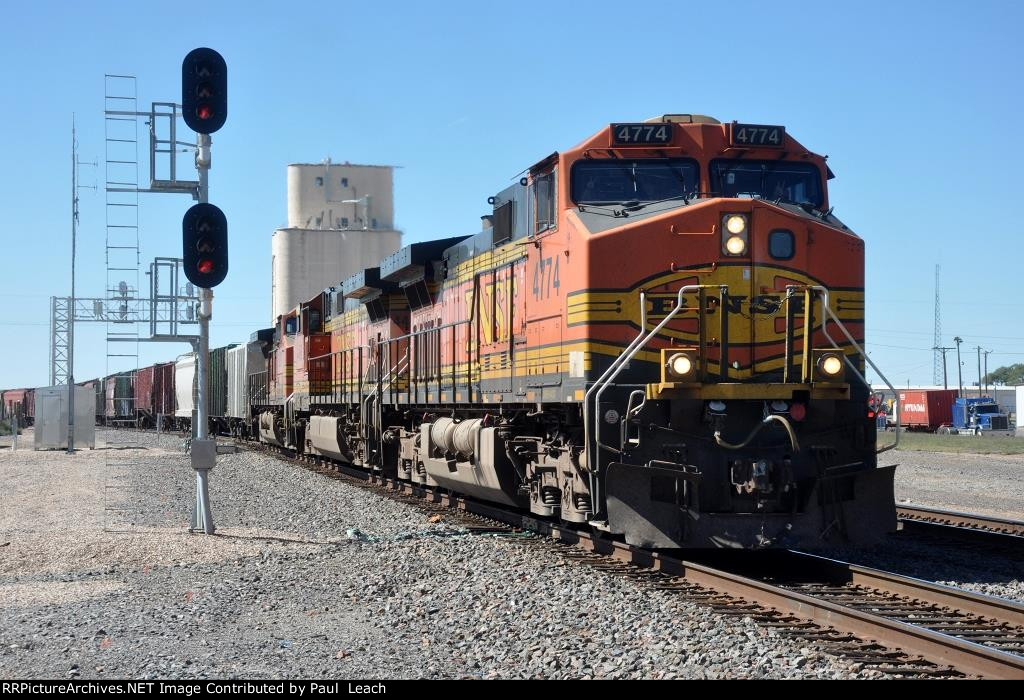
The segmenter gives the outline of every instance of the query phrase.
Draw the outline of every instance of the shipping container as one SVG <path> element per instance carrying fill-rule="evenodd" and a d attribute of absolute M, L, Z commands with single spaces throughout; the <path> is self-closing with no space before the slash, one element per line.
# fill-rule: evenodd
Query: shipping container
<path fill-rule="evenodd" d="M 901 427 L 913 430 L 925 430 L 935 432 L 940 426 L 952 424 L 953 416 L 953 404 L 958 395 L 958 390 L 898 390 L 899 406 L 899 419 Z"/>

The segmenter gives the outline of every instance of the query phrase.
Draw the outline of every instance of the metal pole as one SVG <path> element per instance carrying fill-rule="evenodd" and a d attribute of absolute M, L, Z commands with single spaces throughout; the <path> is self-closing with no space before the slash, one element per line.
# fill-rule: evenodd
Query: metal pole
<path fill-rule="evenodd" d="M 196 503 L 192 521 L 192 529 L 196 530 L 201 527 L 205 534 L 212 535 L 215 531 L 209 500 L 208 478 L 210 469 L 215 465 L 216 445 L 208 439 L 208 408 L 207 403 L 209 351 L 209 321 L 212 315 L 212 289 L 200 289 L 200 303 L 199 318 L 200 334 L 198 346 L 196 368 L 197 374 L 197 398 L 196 423 L 193 427 L 192 465 L 196 472 Z M 202 203 L 208 202 L 208 170 L 211 162 L 210 153 L 211 140 L 209 135 L 199 134 L 197 138 L 196 166 L 199 176 L 198 201 Z"/>
<path fill-rule="evenodd" d="M 984 368 L 985 388 L 986 394 L 988 387 L 987 381 L 988 382 L 987 357 L 992 351 L 987 349 L 984 353 Z M 993 386 L 994 392 L 996 388 Z"/>
<path fill-rule="evenodd" d="M 958 335 L 953 339 L 956 344 L 957 355 L 958 375 L 959 396 L 965 398 L 962 377 L 962 362 L 960 352 L 960 344 L 964 341 Z"/>
<path fill-rule="evenodd" d="M 982 384 L 981 361 L 981 349 L 980 345 L 976 347 L 978 360 L 978 374 L 979 378 L 978 383 L 978 393 L 979 399 L 982 395 Z"/>
<path fill-rule="evenodd" d="M 74 352 L 75 296 L 75 269 L 77 226 L 78 218 L 77 149 L 75 125 L 73 114 L 72 143 L 72 216 L 71 267 L 71 289 L 69 301 L 68 326 L 68 355 L 67 359 L 68 367 L 67 377 L 69 398 L 68 421 L 68 432 L 67 453 L 73 453 L 74 449 L 75 415 Z"/>

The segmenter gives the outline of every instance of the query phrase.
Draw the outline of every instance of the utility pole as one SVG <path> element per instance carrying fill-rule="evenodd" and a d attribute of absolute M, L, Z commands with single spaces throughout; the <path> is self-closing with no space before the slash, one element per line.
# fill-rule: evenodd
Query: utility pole
<path fill-rule="evenodd" d="M 987 394 L 988 384 L 987 385 L 988 380 L 987 359 L 987 356 L 994 351 L 988 350 L 983 351 L 984 355 L 984 372 L 985 390 Z"/>
<path fill-rule="evenodd" d="M 71 286 L 69 302 L 68 320 L 67 380 L 69 397 L 68 406 L 68 436 L 67 451 L 70 455 L 74 450 L 75 410 L 74 355 L 75 294 L 75 270 L 78 215 L 78 190 L 77 175 L 78 167 L 75 123 L 73 114 L 72 133 L 72 207 L 71 236 Z"/>
<path fill-rule="evenodd" d="M 939 375 L 938 356 L 939 347 L 941 344 L 941 313 L 940 280 L 941 266 L 937 264 L 935 266 L 935 290 L 934 313 L 934 345 L 933 349 L 935 352 L 933 366 L 933 381 L 937 384 Z M 945 355 L 943 352 L 943 372 L 945 377 Z"/>
<path fill-rule="evenodd" d="M 980 345 L 976 347 L 978 362 L 978 393 L 979 399 L 982 395 L 982 388 L 981 355 L 982 349 Z"/>
<path fill-rule="evenodd" d="M 960 351 L 960 346 L 963 341 L 962 337 L 956 336 L 953 339 L 956 344 L 957 355 L 958 377 L 959 396 L 964 398 L 964 391 L 962 377 L 962 363 Z"/>
<path fill-rule="evenodd" d="M 944 389 L 948 390 L 947 366 L 946 359 L 946 353 L 955 348 L 949 347 L 941 347 L 937 346 L 932 348 L 934 351 L 941 352 L 942 356 L 942 376 Z"/>

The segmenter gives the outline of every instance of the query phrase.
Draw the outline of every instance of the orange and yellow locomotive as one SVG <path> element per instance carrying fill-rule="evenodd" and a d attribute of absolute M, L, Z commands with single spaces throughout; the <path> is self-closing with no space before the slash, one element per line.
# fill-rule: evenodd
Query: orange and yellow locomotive
<path fill-rule="evenodd" d="M 277 319 L 268 390 L 252 394 L 260 439 L 312 454 L 603 530 L 633 543 L 654 547 L 811 547 L 838 542 L 868 542 L 895 528 L 892 467 L 880 467 L 864 376 L 864 242 L 831 214 L 826 159 L 805 149 L 780 126 L 728 123 L 695 115 L 666 115 L 641 123 L 610 124 L 576 147 L 542 159 L 517 183 L 489 199 L 493 208 L 482 233 L 410 245 Z"/>

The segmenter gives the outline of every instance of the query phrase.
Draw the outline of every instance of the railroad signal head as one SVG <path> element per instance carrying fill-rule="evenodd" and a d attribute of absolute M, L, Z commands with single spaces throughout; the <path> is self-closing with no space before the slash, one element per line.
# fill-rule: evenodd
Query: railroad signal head
<path fill-rule="evenodd" d="M 227 114 L 227 68 L 224 59 L 217 51 L 207 48 L 198 48 L 188 53 L 182 64 L 182 107 L 184 120 L 191 129 L 202 134 L 210 134 L 221 128 L 225 123 Z"/>
<path fill-rule="evenodd" d="M 216 205 L 200 203 L 191 207 L 183 217 L 183 264 L 187 279 L 196 286 L 203 288 L 213 288 L 224 280 L 228 271 L 228 241 L 226 216 Z"/>

